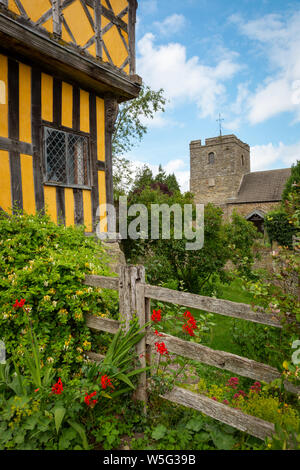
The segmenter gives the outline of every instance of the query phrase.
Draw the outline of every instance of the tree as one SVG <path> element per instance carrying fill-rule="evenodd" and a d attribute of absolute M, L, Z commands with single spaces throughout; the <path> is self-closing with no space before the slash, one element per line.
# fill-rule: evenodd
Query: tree
<path fill-rule="evenodd" d="M 164 179 L 160 182 L 156 182 L 135 189 L 128 197 L 131 204 L 142 204 L 148 208 L 148 234 L 150 238 L 134 240 L 130 238 L 122 240 L 122 247 L 128 263 L 137 264 L 141 263 L 145 265 L 148 281 L 156 285 L 162 282 L 171 284 L 175 288 L 180 285 L 190 292 L 207 295 L 211 295 L 216 288 L 215 280 L 220 279 L 225 282 L 230 279 L 225 267 L 228 260 L 232 260 L 241 274 L 249 274 L 253 259 L 250 253 L 257 232 L 250 222 L 245 221 L 242 230 L 240 226 L 240 217 L 236 216 L 232 225 L 224 224 L 221 209 L 210 204 L 205 207 L 204 244 L 203 248 L 199 250 L 187 250 L 186 245 L 189 241 L 184 234 L 181 240 L 174 236 L 174 215 L 171 213 L 171 230 L 169 239 L 162 239 L 162 219 L 159 220 L 159 239 L 151 239 L 152 226 L 151 209 L 152 204 L 160 205 L 164 204 L 170 207 L 176 204 L 183 209 L 186 204 L 193 205 L 193 197 L 191 193 L 186 193 L 165 191 Z M 136 217 L 128 217 L 128 226 Z M 195 221 L 195 206 L 193 206 L 193 218 Z M 144 173 L 139 181 L 144 181 Z"/>
<path fill-rule="evenodd" d="M 152 170 L 145 164 L 144 166 L 137 171 L 134 183 L 130 192 L 129 193 L 129 199 L 131 199 L 133 194 L 138 193 L 140 194 L 144 189 L 149 188 L 153 190 L 158 190 L 165 194 L 172 195 L 177 192 L 180 192 L 180 188 L 176 178 L 175 174 L 169 175 L 166 174 L 165 170 L 163 170 L 162 165 L 159 165 L 159 169 L 158 174 L 154 177 Z"/>
<path fill-rule="evenodd" d="M 114 157 L 119 157 L 125 153 L 130 151 L 143 137 L 147 132 L 146 120 L 151 120 L 157 112 L 164 112 L 165 110 L 166 99 L 163 95 L 163 88 L 157 91 L 151 90 L 149 86 L 143 85 L 139 96 L 135 99 L 121 105 L 118 114 L 112 141 L 112 152 Z"/>
<path fill-rule="evenodd" d="M 284 206 L 286 204 L 285 203 L 288 199 L 290 193 L 299 191 L 299 186 L 296 186 L 300 184 L 300 160 L 298 160 L 296 164 L 292 165 L 291 170 L 291 175 L 287 181 L 284 190 L 282 194 L 282 202 Z"/>
<path fill-rule="evenodd" d="M 147 121 L 153 119 L 156 113 L 165 111 L 166 100 L 161 89 L 157 91 L 151 90 L 149 86 L 143 85 L 139 96 L 135 99 L 125 103 L 120 106 L 115 126 L 112 142 L 113 173 L 114 181 L 114 188 L 115 200 L 120 195 L 126 193 L 133 182 L 134 169 L 132 164 L 124 155 L 142 140 L 143 136 L 147 133 Z"/>

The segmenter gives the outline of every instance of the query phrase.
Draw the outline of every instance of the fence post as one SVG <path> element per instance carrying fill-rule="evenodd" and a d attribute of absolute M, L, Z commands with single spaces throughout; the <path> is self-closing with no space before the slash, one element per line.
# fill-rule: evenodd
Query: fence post
<path fill-rule="evenodd" d="M 144 266 L 133 266 L 123 265 L 119 267 L 119 285 L 120 321 L 125 332 L 129 331 L 130 322 L 135 314 L 137 317 L 141 328 L 146 324 L 146 307 L 144 290 L 145 278 L 145 270 Z M 142 401 L 146 404 L 147 400 L 147 382 L 146 371 L 145 373 L 140 374 L 138 387 L 135 392 L 134 397 L 136 399 Z M 140 363 L 139 367 L 146 368 L 146 336 L 137 345 L 136 350 Z M 146 411 L 146 406 L 143 410 Z"/>

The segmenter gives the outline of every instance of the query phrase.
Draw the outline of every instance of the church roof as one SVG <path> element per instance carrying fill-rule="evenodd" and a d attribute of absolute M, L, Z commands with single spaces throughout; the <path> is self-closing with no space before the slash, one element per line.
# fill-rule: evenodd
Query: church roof
<path fill-rule="evenodd" d="M 281 197 L 287 180 L 291 174 L 291 168 L 282 169 L 256 172 L 249 173 L 243 176 L 237 198 L 229 202 L 236 203 L 263 202 L 275 202 L 281 201 Z"/>

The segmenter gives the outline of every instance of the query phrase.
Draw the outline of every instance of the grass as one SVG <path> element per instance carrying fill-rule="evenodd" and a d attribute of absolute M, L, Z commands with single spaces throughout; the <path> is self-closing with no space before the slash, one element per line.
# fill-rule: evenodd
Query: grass
<path fill-rule="evenodd" d="M 213 349 L 216 350 L 224 351 L 239 355 L 243 355 L 239 346 L 233 340 L 231 332 L 235 322 L 237 321 L 247 323 L 249 323 L 243 320 L 238 320 L 225 316 L 214 314 L 212 320 L 212 322 L 216 325 L 212 328 L 210 337 L 206 344 Z M 253 301 L 253 296 L 243 289 L 242 281 L 236 278 L 231 284 L 225 285 L 220 283 L 216 286 L 221 293 L 220 293 L 218 297 L 230 301 L 241 303 L 251 304 Z M 196 317 L 198 311 L 194 310 Z"/>

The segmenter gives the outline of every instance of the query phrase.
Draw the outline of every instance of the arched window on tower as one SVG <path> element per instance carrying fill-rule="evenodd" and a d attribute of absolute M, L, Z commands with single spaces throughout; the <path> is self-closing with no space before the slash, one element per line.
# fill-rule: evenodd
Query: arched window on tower
<path fill-rule="evenodd" d="M 212 151 L 210 154 L 209 152 L 208 159 L 208 163 L 210 164 L 214 164 L 215 162 L 215 155 Z"/>

